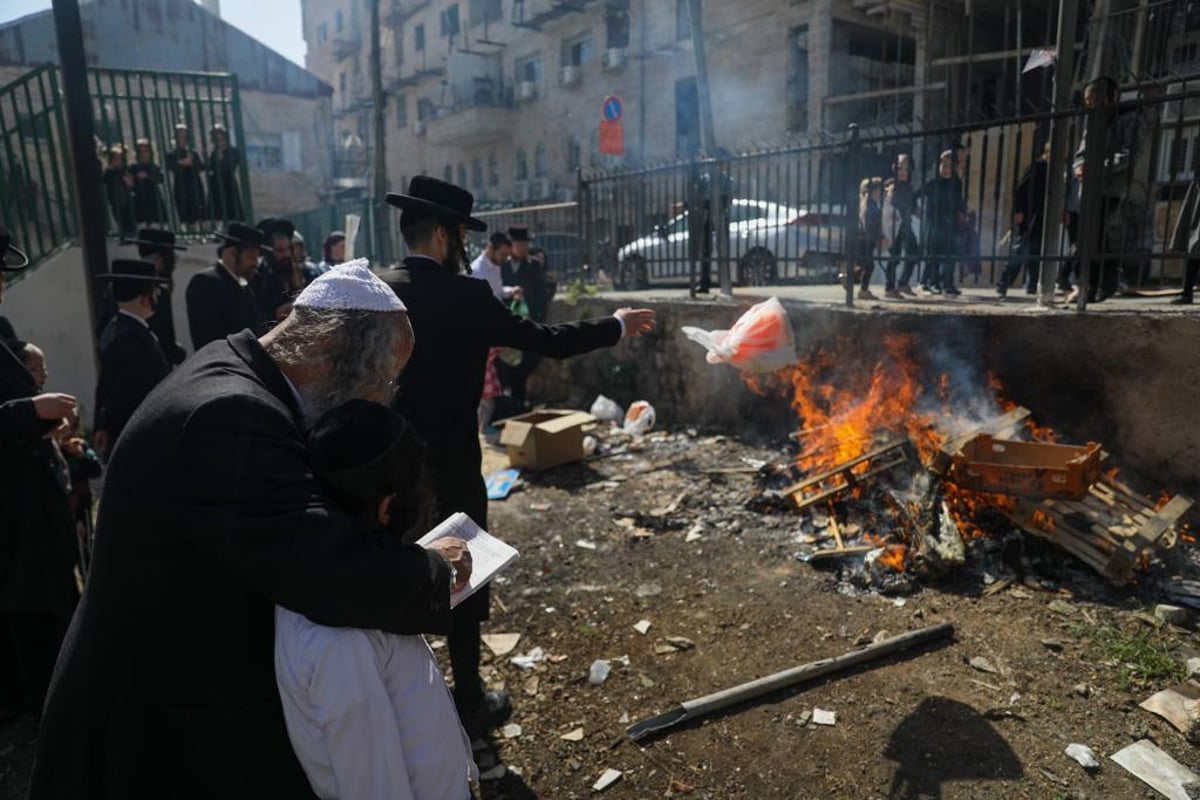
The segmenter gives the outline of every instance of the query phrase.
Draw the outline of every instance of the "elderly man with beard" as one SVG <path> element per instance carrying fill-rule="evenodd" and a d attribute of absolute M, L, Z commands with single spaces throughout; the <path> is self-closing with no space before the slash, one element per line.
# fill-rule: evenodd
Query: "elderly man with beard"
<path fill-rule="evenodd" d="M 305 447 L 305 423 L 352 398 L 388 403 L 396 377 L 412 353 L 413 333 L 402 304 L 361 260 L 322 276 L 297 298 L 292 315 L 260 340 L 247 331 L 228 336 L 197 353 L 150 394 L 128 424 L 109 464 L 89 580 L 60 654 L 45 708 L 30 798 L 311 798 L 313 794 L 288 741 L 273 665 L 274 608 L 277 604 L 325 626 L 367 628 L 402 634 L 448 631 L 452 565 L 441 554 L 368 533 L 331 501 L 313 475 Z"/>

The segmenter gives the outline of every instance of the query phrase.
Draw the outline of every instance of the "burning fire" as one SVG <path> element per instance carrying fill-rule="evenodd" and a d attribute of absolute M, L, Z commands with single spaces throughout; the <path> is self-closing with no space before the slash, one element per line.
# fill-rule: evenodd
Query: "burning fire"
<path fill-rule="evenodd" d="M 904 572 L 906 565 L 907 547 L 903 544 L 894 544 L 887 547 L 885 551 L 878 556 L 877 562 L 897 572 Z"/>

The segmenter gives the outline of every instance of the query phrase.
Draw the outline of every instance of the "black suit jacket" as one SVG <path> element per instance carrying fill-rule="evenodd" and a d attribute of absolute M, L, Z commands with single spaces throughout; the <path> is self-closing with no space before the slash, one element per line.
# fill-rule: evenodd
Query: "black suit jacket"
<path fill-rule="evenodd" d="M 326 497 L 310 469 L 295 401 L 282 373 L 250 333 L 244 332 L 198 352 L 149 395 L 128 425 L 109 465 L 87 586 L 60 653 L 42 719 L 30 798 L 309 798 L 313 795 L 288 741 L 274 674 L 274 608 L 277 603 L 325 625 L 379 629 L 405 635 L 449 629 L 449 569 L 441 557 L 386 537 L 366 535 Z"/>
<path fill-rule="evenodd" d="M 511 347 L 556 358 L 564 358 L 615 344 L 621 339 L 621 325 L 614 317 L 557 325 L 543 325 L 515 315 L 493 295 L 487 282 L 466 276 L 451 274 L 429 258 L 408 258 L 402 267 L 382 274 L 406 306 L 415 337 L 415 350 L 400 379 L 397 407 L 426 441 L 441 517 L 461 510 L 482 526 L 487 526 L 487 500 L 482 477 L 476 410 L 481 397 L 488 350 L 492 347 Z"/>
<path fill-rule="evenodd" d="M 264 328 L 264 320 L 252 291 L 247 287 L 240 286 L 237 281 L 225 268 L 218 264 L 194 275 L 188 284 L 185 295 L 188 311 L 189 325 L 194 351 L 198 351 L 207 344 L 248 329 L 257 334 Z"/>
<path fill-rule="evenodd" d="M 170 367 L 155 336 L 147 326 L 126 314 L 118 312 L 109 322 L 100 338 L 100 369 L 95 401 L 96 413 L 93 429 L 108 432 L 111 445 L 115 444 L 133 413 L 147 396 L 170 372 Z"/>

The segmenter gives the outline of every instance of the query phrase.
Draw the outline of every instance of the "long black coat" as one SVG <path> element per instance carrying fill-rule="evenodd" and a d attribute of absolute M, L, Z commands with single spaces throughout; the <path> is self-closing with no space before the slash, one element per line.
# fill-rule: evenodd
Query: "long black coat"
<path fill-rule="evenodd" d="M 207 344 L 247 329 L 259 334 L 264 327 L 265 322 L 252 291 L 248 286 L 241 286 L 234 277 L 219 263 L 194 275 L 188 284 L 185 296 L 188 312 L 189 327 L 194 350 L 198 351 Z"/>
<path fill-rule="evenodd" d="M 206 200 L 201 174 L 205 167 L 204 162 L 198 152 L 189 148 L 177 147 L 167 153 L 166 159 L 167 169 L 173 176 L 173 194 L 177 213 L 180 222 L 186 224 L 198 222 L 206 218 Z M 180 162 L 190 156 L 192 166 L 183 166 Z"/>
<path fill-rule="evenodd" d="M 478 438 L 477 407 L 481 397 L 488 349 L 502 345 L 561 359 L 618 343 L 622 326 L 614 317 L 561 325 L 542 325 L 517 316 L 494 297 L 487 282 L 448 272 L 431 259 L 407 258 L 402 267 L 381 275 L 406 305 L 415 337 L 415 351 L 401 376 L 396 408 L 412 423 L 427 445 L 440 518 L 461 510 L 483 527 L 487 526 L 487 495 L 481 471 L 482 458 Z M 481 601 L 469 600 L 459 608 L 486 616 L 486 593 L 480 591 Z"/>
<path fill-rule="evenodd" d="M 238 184 L 237 173 L 241 163 L 239 150 L 235 147 L 229 146 L 224 151 L 212 150 L 206 167 L 209 193 L 211 218 L 220 221 L 241 221 L 243 217 L 240 188 Z"/>
<path fill-rule="evenodd" d="M 170 373 L 170 367 L 156 338 L 147 325 L 128 315 L 118 312 L 109 322 L 99 340 L 100 366 L 95 402 L 96 413 L 94 429 L 108 432 L 110 441 L 114 446 L 134 412 L 153 388 Z"/>
<path fill-rule="evenodd" d="M 49 443 L 42 438 L 54 425 L 38 419 L 32 400 L 37 389 L 25 367 L 6 347 L 0 344 L 0 476 L 0 585 L 0 610 L 51 612 L 65 620 L 70 614 L 77 597 L 73 574 L 75 555 L 74 527 L 67 495 L 54 470 L 49 455 Z"/>
<path fill-rule="evenodd" d="M 400 634 L 447 631 L 449 623 L 449 571 L 443 559 L 422 549 L 361 531 L 323 493 L 309 465 L 296 402 L 283 375 L 252 335 L 246 331 L 198 352 L 153 391 L 133 417 L 109 465 L 88 583 L 60 654 L 44 711 L 30 798 L 246 798 L 312 798 L 287 736 L 274 674 L 274 608 L 277 603 L 327 626 L 378 629 Z"/>

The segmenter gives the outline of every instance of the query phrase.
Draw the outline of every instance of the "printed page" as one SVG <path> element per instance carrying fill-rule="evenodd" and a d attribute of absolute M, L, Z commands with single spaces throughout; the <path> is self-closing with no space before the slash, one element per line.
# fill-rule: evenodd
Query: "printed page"
<path fill-rule="evenodd" d="M 484 586 L 498 573 L 518 557 L 518 551 L 482 529 L 466 514 L 458 512 L 448 518 L 419 540 L 417 544 L 425 546 L 438 539 L 449 536 L 460 538 L 468 544 L 472 558 L 472 573 L 468 583 L 464 588 L 451 596 L 451 608 L 456 606 Z"/>

